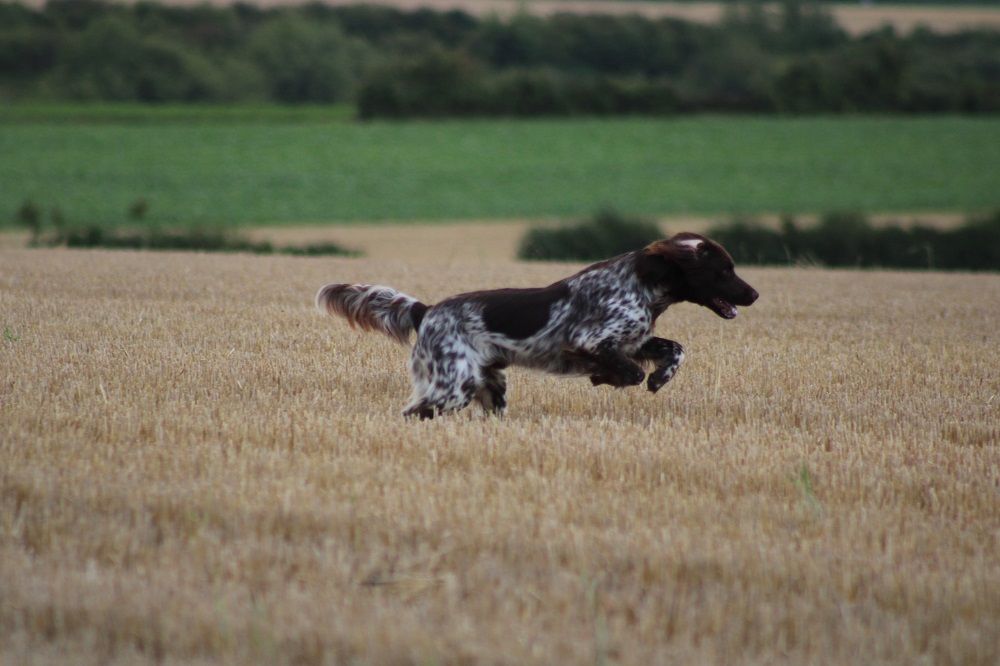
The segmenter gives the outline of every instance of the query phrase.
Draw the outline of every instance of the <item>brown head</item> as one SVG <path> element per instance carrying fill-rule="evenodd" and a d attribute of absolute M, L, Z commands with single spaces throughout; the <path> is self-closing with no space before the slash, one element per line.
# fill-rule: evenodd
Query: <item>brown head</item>
<path fill-rule="evenodd" d="M 684 231 L 669 239 L 653 242 L 638 254 L 636 267 L 639 278 L 649 285 L 665 289 L 673 300 L 693 302 L 708 308 L 723 318 L 732 319 L 737 315 L 737 306 L 749 306 L 758 299 L 758 292 L 736 275 L 732 258 L 721 245 L 700 235 Z"/>

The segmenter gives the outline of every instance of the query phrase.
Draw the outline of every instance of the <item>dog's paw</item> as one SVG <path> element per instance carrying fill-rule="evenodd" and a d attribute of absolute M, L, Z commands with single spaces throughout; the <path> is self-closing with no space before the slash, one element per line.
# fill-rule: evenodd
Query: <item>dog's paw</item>
<path fill-rule="evenodd" d="M 647 388 L 650 392 L 655 393 L 673 378 L 679 367 L 679 363 L 658 368 L 651 373 L 647 380 Z"/>
<path fill-rule="evenodd" d="M 628 370 L 623 377 L 623 386 L 635 386 L 641 384 L 646 377 L 646 373 L 639 367 L 636 367 Z"/>

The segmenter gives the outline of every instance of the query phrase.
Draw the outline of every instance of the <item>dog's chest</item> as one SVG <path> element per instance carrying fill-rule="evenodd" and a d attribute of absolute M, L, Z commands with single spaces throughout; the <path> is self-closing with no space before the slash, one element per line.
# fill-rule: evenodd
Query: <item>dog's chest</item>
<path fill-rule="evenodd" d="M 652 314 L 647 304 L 630 294 L 624 294 L 604 302 L 598 311 L 603 315 L 603 321 L 595 327 L 597 332 L 605 339 L 615 339 L 622 350 L 627 352 L 641 345 L 652 334 Z"/>

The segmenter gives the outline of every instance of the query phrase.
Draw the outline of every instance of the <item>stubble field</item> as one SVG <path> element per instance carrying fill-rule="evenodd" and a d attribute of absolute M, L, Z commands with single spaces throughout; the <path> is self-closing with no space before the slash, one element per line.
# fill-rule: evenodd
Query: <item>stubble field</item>
<path fill-rule="evenodd" d="M 1000 656 L 996 619 L 1000 614 L 1000 367 L 1000 276 L 744 268 L 763 297 L 731 323 L 692 305 L 676 306 L 662 318 L 658 332 L 686 344 L 689 358 L 674 382 L 658 394 L 591 388 L 588 382 L 512 371 L 509 415 L 500 421 L 470 410 L 452 418 L 409 424 L 398 416 L 408 392 L 404 349 L 315 313 L 310 297 L 329 280 L 384 281 L 430 302 L 461 289 L 545 284 L 575 267 L 512 263 L 487 243 L 469 255 L 387 243 L 379 260 L 21 250 L 0 253 L 0 663 L 509 663 L 884 663 L 993 664 Z"/>

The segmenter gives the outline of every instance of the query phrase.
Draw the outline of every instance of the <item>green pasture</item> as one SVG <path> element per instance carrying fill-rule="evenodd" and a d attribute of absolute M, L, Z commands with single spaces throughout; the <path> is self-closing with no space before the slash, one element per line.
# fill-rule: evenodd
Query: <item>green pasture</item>
<path fill-rule="evenodd" d="M 268 104 L 192 104 L 170 103 L 154 105 L 135 103 L 97 102 L 79 103 L 38 102 L 30 103 L 0 105 L 0 128 L 9 124 L 123 124 L 127 125 L 253 123 L 319 124 L 354 120 L 354 107 L 349 104 L 306 104 L 291 106 Z"/>
<path fill-rule="evenodd" d="M 0 115 L 0 223 L 9 225 L 22 202 L 29 199 L 46 211 L 56 206 L 70 223 L 116 223 L 125 221 L 129 205 L 141 198 L 149 202 L 147 221 L 168 224 L 279 224 L 327 221 L 473 219 L 580 215 L 606 205 L 644 215 L 820 211 L 851 208 L 872 212 L 971 211 L 1000 206 L 1000 118 L 926 118 L 874 117 L 808 118 L 690 117 L 674 119 L 401 122 L 349 123 L 311 108 L 303 117 L 218 111 L 198 121 L 174 109 L 161 117 L 72 119 L 69 113 L 29 118 Z"/>

